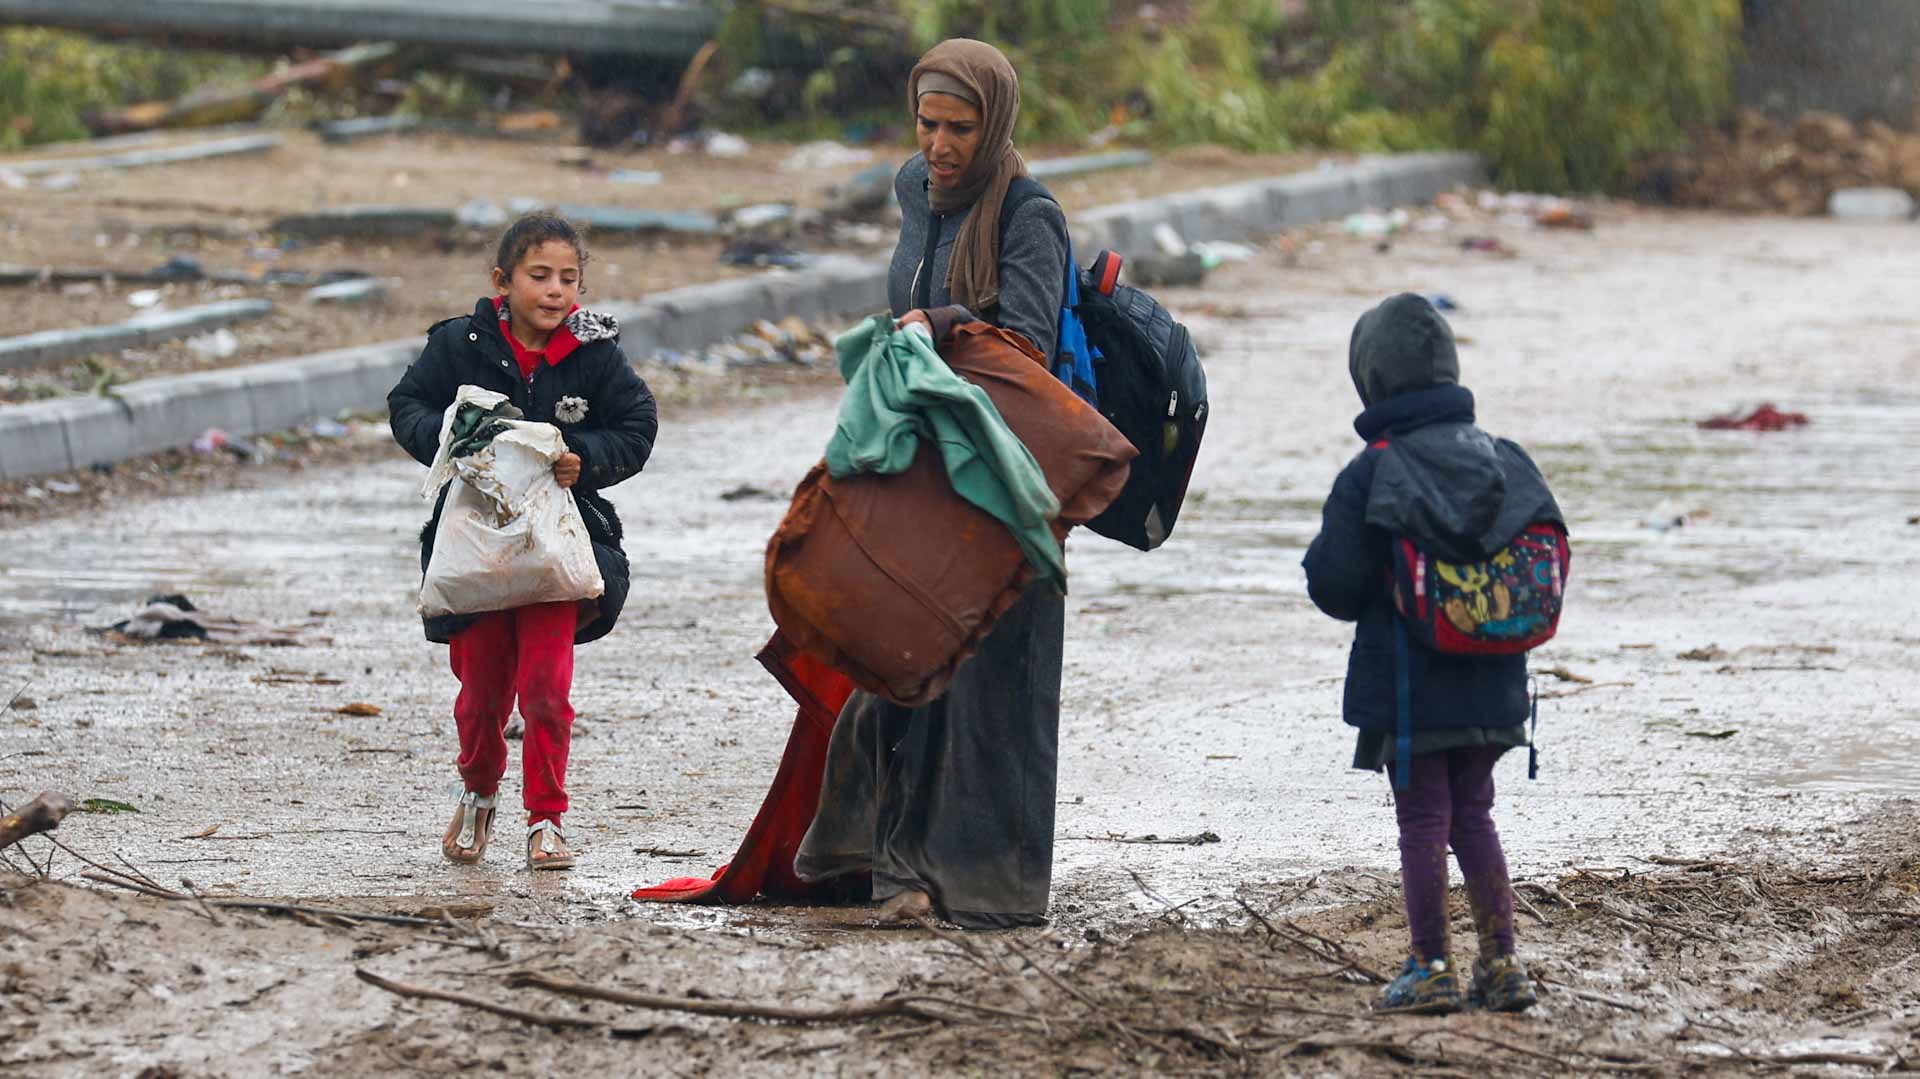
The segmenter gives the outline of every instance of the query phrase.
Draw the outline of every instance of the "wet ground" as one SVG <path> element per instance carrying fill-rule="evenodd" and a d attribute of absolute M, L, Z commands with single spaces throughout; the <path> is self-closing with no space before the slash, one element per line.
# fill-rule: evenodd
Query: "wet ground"
<path fill-rule="evenodd" d="M 1148 556 L 1090 536 L 1073 538 L 1053 930 L 1045 946 L 1136 932 L 1172 904 L 1213 896 L 1180 915 L 1196 933 L 1247 922 L 1227 896 L 1252 892 L 1278 912 L 1386 902 L 1396 857 L 1386 781 L 1346 768 L 1352 740 L 1337 715 L 1348 630 L 1311 609 L 1298 565 L 1328 483 L 1358 446 L 1344 358 L 1350 323 L 1368 304 L 1398 289 L 1447 294 L 1483 426 L 1526 443 L 1546 470 L 1574 527 L 1574 584 L 1560 638 L 1538 654 L 1541 779 L 1529 783 L 1519 754 L 1501 764 L 1498 813 L 1515 877 L 1554 880 L 1577 868 L 1755 852 L 1812 870 L 1872 851 L 1912 859 L 1911 798 L 1920 758 L 1920 699 L 1909 659 L 1920 639 L 1920 598 L 1901 586 L 1920 570 L 1920 480 L 1909 465 L 1920 431 L 1920 340 L 1912 227 L 1678 216 L 1611 210 L 1593 234 L 1505 230 L 1516 259 L 1459 250 L 1455 232 L 1407 237 L 1385 253 L 1338 235 L 1221 270 L 1204 289 L 1162 297 L 1189 318 L 1206 356 L 1215 417 L 1176 539 Z M 518 866 L 516 833 L 504 827 L 486 868 L 453 869 L 437 853 L 452 781 L 451 677 L 413 619 L 419 467 L 401 460 L 289 477 L 268 487 L 134 502 L 1 535 L 2 674 L 38 706 L 9 713 L 0 744 L 0 788 L 10 800 L 47 787 L 131 804 L 139 813 L 75 815 L 59 834 L 81 852 L 117 852 L 159 878 L 189 875 L 211 894 L 380 902 L 388 910 L 476 900 L 502 922 L 605 923 L 623 939 L 687 940 L 675 992 L 716 977 L 871 995 L 911 980 L 928 941 L 857 933 L 858 912 L 636 907 L 623 897 L 634 885 L 709 872 L 728 858 L 770 779 L 792 710 L 750 657 L 770 629 L 760 588 L 761 546 L 830 430 L 833 398 L 799 393 L 772 405 L 664 422 L 650 469 L 613 493 L 627 524 L 635 584 L 622 627 L 578 656 L 570 827 L 589 854 L 578 871 L 535 879 Z M 214 611 L 279 623 L 318 614 L 331 645 L 288 648 L 117 645 L 87 633 L 152 591 L 183 592 Z M 1760 400 L 1809 414 L 1810 427 L 1773 434 L 1697 431 L 1696 419 Z M 839 1070 L 876 1053 L 865 1044 L 790 1061 L 793 1070 Z M 1204 833 L 1221 841 L 1192 847 L 1114 841 Z M 375 991 L 333 979 L 335 1003 Z M 262 1031 L 242 1026 L 222 1038 L 254 1046 Z M 353 701 L 379 706 L 373 718 L 337 714 Z M 298 1053 L 244 1071 L 326 1059 Z"/>

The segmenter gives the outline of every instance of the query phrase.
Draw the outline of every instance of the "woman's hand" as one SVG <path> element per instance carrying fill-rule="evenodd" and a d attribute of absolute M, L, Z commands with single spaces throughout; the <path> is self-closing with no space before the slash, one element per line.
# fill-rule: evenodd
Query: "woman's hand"
<path fill-rule="evenodd" d="M 576 454 L 569 452 L 558 456 L 553 463 L 553 474 L 556 481 L 563 489 L 573 487 L 581 475 L 582 465 L 581 458 Z"/>
<path fill-rule="evenodd" d="M 925 310 L 915 309 L 907 313 L 895 322 L 896 329 L 904 329 L 913 324 L 920 324 L 925 328 L 930 337 L 933 336 L 933 325 Z"/>

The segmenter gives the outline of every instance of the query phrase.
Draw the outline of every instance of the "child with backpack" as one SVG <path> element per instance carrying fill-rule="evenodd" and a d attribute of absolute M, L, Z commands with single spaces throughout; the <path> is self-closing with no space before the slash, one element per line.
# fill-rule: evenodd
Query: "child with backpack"
<path fill-rule="evenodd" d="M 1461 385 L 1453 336 L 1444 318 L 1421 296 L 1401 293 L 1362 315 L 1350 336 L 1349 372 L 1365 407 L 1354 426 L 1367 446 L 1338 476 L 1323 509 L 1323 526 L 1303 560 L 1311 598 L 1329 616 L 1357 623 L 1344 692 L 1344 719 L 1359 730 L 1353 766 L 1391 775 L 1412 954 L 1381 998 L 1381 1007 L 1440 1013 L 1458 1011 L 1469 1000 L 1493 1011 L 1518 1012 L 1536 1003 L 1535 989 L 1515 955 L 1512 887 L 1491 813 L 1494 763 L 1509 749 L 1529 745 L 1527 650 L 1551 637 L 1557 624 L 1568 561 L 1564 519 L 1538 468 L 1517 444 L 1492 438 L 1475 425 L 1473 394 Z M 1449 946 L 1447 853 L 1450 844 L 1462 868 L 1479 943 L 1470 987 L 1464 998 Z"/>
<path fill-rule="evenodd" d="M 526 864 L 532 870 L 566 869 L 577 861 L 560 824 L 569 804 L 565 784 L 573 711 L 569 702 L 575 645 L 600 638 L 612 629 L 627 596 L 629 577 L 619 518 L 601 491 L 638 473 L 651 455 L 657 428 L 656 402 L 619 347 L 616 320 L 578 307 L 588 255 L 579 231 L 556 213 L 531 213 L 512 223 L 500 240 L 490 277 L 494 295 L 480 298 L 471 314 L 435 323 L 420 355 L 388 396 L 393 436 L 417 461 L 431 466 L 439 447 L 443 417 L 463 385 L 505 394 L 523 420 L 556 425 L 567 450 L 553 462 L 553 476 L 577 503 L 605 590 L 594 600 L 541 603 L 485 613 L 426 617 L 427 639 L 449 645 L 450 664 L 461 685 L 453 709 L 460 747 L 457 766 L 464 788 L 442 839 L 443 856 L 459 865 L 479 863 L 491 837 L 500 782 L 507 764 L 505 730 L 517 700 L 525 725 L 523 738 L 524 804 L 527 813 Z M 441 492 L 421 538 L 425 573 L 451 482 Z"/>

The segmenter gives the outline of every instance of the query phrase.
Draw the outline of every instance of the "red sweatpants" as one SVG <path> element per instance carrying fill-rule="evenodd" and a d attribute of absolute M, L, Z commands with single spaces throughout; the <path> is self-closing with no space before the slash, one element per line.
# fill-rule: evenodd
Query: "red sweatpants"
<path fill-rule="evenodd" d="M 557 818 L 568 810 L 565 777 L 574 712 L 569 703 L 578 603 L 561 601 L 484 614 L 450 641 L 450 664 L 461 685 L 453 710 L 461 744 L 457 765 L 467 790 L 483 796 L 495 795 L 508 763 L 504 732 L 517 699 L 525 724 L 523 741 L 524 803 L 530 824 Z"/>

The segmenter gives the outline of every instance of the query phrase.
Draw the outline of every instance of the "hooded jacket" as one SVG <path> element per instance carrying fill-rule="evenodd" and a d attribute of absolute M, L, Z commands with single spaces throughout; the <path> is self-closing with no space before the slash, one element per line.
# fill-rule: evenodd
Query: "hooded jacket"
<path fill-rule="evenodd" d="M 387 397 L 394 439 L 423 465 L 433 463 L 443 415 L 461 385 L 475 385 L 507 395 L 526 420 L 556 424 L 569 450 L 581 458 L 581 475 L 572 490 L 589 533 L 606 590 L 597 601 L 597 616 L 579 627 L 576 644 L 599 639 L 614 627 L 629 589 L 629 565 L 621 546 L 624 531 L 613 507 L 599 492 L 640 472 L 651 453 L 657 430 L 657 407 L 653 396 L 618 346 L 618 326 L 613 317 L 579 309 L 569 315 L 561 331 L 579 343 L 556 363 L 540 360 L 530 377 L 523 377 L 494 301 L 482 298 L 471 315 L 446 320 L 429 327 L 427 345 Z M 472 623 L 474 616 L 456 615 L 423 619 L 428 640 L 443 644 Z M 422 572 L 429 560 L 447 490 L 442 490 L 421 536 Z"/>
<path fill-rule="evenodd" d="M 1402 293 L 1371 310 L 1358 321 L 1350 342 L 1349 371 L 1366 408 L 1355 421 L 1355 430 L 1368 445 L 1341 471 L 1323 508 L 1323 523 L 1304 560 L 1310 597 L 1325 614 L 1357 623 L 1342 708 L 1348 725 L 1390 736 L 1396 725 L 1394 612 L 1387 586 L 1393 536 L 1407 536 L 1444 560 L 1485 559 L 1536 521 L 1565 522 L 1537 466 L 1515 442 L 1493 438 L 1475 426 L 1473 394 L 1458 384 L 1459 368 L 1451 332 L 1438 312 L 1421 297 Z M 1415 753 L 1469 743 L 1448 732 L 1519 726 L 1528 716 L 1526 656 L 1470 657 L 1437 653 L 1414 643 L 1409 653 Z M 1355 764 L 1370 767 L 1368 744 L 1364 738 Z"/>

